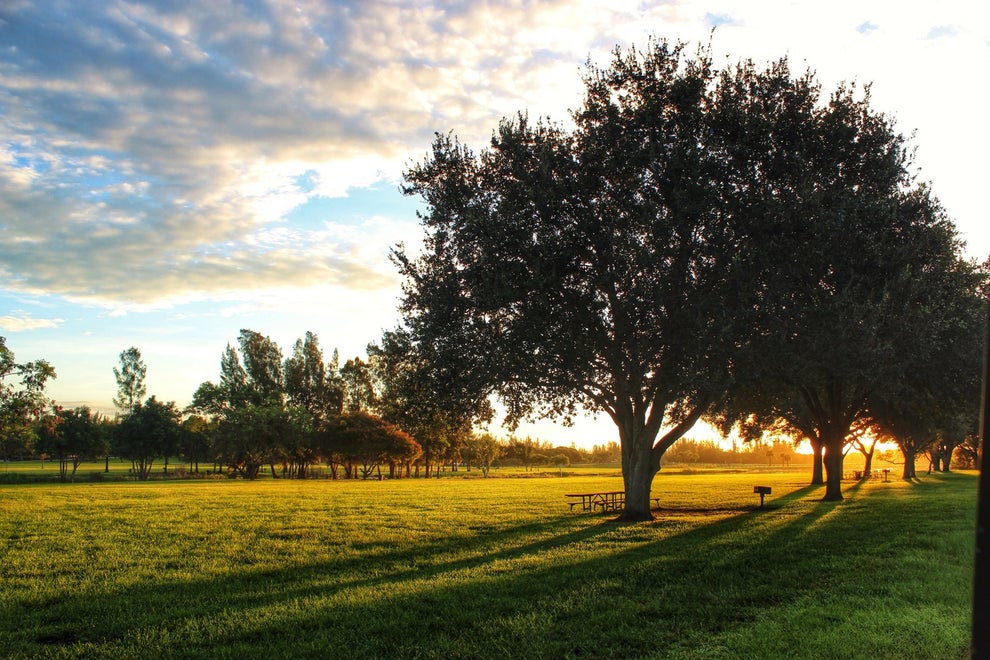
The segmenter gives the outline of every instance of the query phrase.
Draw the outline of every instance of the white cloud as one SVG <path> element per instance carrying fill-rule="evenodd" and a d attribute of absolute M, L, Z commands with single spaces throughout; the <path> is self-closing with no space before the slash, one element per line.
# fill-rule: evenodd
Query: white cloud
<path fill-rule="evenodd" d="M 7 315 L 0 317 L 0 330 L 11 332 L 19 332 L 58 327 L 64 320 L 59 318 L 51 319 L 37 319 L 24 315 L 20 316 Z"/>
<path fill-rule="evenodd" d="M 142 309 L 251 291 L 327 284 L 392 290 L 395 274 L 382 256 L 392 242 L 362 226 L 294 227 L 288 214 L 314 196 L 339 197 L 382 180 L 396 182 L 403 167 L 425 155 L 433 132 L 453 130 L 473 147 L 484 146 L 499 118 L 523 110 L 562 121 L 581 100 L 580 68 L 587 58 L 605 64 L 615 44 L 644 46 L 649 34 L 705 44 L 710 38 L 719 57 L 771 60 L 788 53 L 794 68 L 815 67 L 827 88 L 842 78 L 873 82 L 876 106 L 895 112 L 905 131 L 919 128 L 920 158 L 946 203 L 981 249 L 990 251 L 976 195 L 979 168 L 960 165 L 960 148 L 985 154 L 987 137 L 964 127 L 980 125 L 988 94 L 969 73 L 988 68 L 987 10 L 977 3 L 954 0 L 911 8 L 883 2 L 794 3 L 787 0 L 745 2 L 687 0 L 660 3 L 553 0 L 538 3 L 357 2 L 125 2 L 60 4 L 61 17 L 45 2 L 23 3 L 6 10 L 18 19 L 0 25 L 0 42 L 7 45 L 0 67 L 0 232 L 0 269 L 9 290 L 53 294 L 119 309 Z M 392 231 L 408 235 L 415 218 L 393 219 Z"/>

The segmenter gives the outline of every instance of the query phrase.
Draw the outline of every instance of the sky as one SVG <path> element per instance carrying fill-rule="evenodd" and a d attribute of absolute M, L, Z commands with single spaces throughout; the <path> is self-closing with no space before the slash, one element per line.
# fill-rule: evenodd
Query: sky
<path fill-rule="evenodd" d="M 827 93 L 843 80 L 871 85 L 872 107 L 893 117 L 900 132 L 913 136 L 919 180 L 929 182 L 967 243 L 967 254 L 982 261 L 990 252 L 990 223 L 983 203 L 990 139 L 984 114 L 990 105 L 990 4 L 968 0 L 910 3 L 894 1 L 670 0 L 429 1 L 425 0 L 185 0 L 135 1 L 5 0 L 0 4 L 0 332 L 19 361 L 46 358 L 59 373 L 47 392 L 62 405 L 111 410 L 120 351 L 136 345 L 146 361 L 148 393 L 184 406 L 202 381 L 218 381 L 221 354 L 244 327 L 272 337 L 286 354 L 307 331 L 316 333 L 327 357 L 336 347 L 342 359 L 365 355 L 365 346 L 399 323 L 400 279 L 388 256 L 393 245 L 418 245 L 420 200 L 401 195 L 402 171 L 426 157 L 434 134 L 452 132 L 476 150 L 485 146 L 500 118 L 522 112 L 563 122 L 580 104 L 586 62 L 607 66 L 614 47 L 645 46 L 650 36 L 712 47 L 718 65 L 750 58 L 760 65 L 787 55 L 793 71 L 814 70 Z M 618 439 L 609 419 L 602 417 L 566 428 L 545 421 L 523 426 L 519 432 L 562 444 L 588 446 Z"/>

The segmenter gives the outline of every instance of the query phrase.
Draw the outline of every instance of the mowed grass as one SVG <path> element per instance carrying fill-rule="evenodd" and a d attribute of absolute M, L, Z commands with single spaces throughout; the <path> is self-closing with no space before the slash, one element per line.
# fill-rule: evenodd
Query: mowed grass
<path fill-rule="evenodd" d="M 564 493 L 620 489 L 620 477 L 576 476 L 561 478 L 368 481 L 222 481 L 0 485 L 0 653 L 12 657 L 365 657 L 962 658 L 968 653 L 977 480 L 974 474 L 927 475 L 921 482 L 849 482 L 844 503 L 820 503 L 822 489 L 807 487 L 807 473 L 660 474 L 653 485 L 662 507 L 653 523 L 617 524 L 606 515 L 569 512 Z M 771 485 L 773 494 L 762 511 L 752 486 Z"/>

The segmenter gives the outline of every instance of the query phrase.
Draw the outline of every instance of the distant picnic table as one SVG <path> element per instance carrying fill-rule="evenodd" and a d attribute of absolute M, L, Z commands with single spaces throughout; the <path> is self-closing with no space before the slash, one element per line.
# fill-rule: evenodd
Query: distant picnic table
<path fill-rule="evenodd" d="M 605 491 L 603 492 L 579 493 L 565 494 L 565 497 L 571 499 L 568 503 L 572 512 L 576 506 L 580 505 L 582 512 L 593 512 L 597 510 L 606 511 L 619 511 L 623 509 L 625 500 L 625 491 Z M 650 499 L 659 507 L 659 497 L 651 497 Z"/>

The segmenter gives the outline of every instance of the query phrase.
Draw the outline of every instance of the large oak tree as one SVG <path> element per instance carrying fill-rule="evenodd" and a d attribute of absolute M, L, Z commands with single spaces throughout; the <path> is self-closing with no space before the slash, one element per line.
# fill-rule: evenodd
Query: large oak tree
<path fill-rule="evenodd" d="M 452 390 L 498 395 L 512 423 L 533 414 L 570 418 L 580 409 L 604 412 L 616 423 L 621 445 L 627 519 L 649 518 L 650 487 L 664 452 L 702 416 L 713 412 L 762 413 L 803 429 L 824 448 L 829 476 L 826 498 L 840 497 L 841 450 L 852 424 L 865 414 L 871 383 L 869 369 L 896 361 L 905 307 L 930 291 L 912 280 L 953 237 L 923 191 L 913 190 L 904 138 L 853 87 L 843 86 L 825 101 L 812 73 L 794 77 L 783 60 L 760 71 L 748 62 L 716 72 L 706 51 L 687 58 L 682 47 L 654 41 L 646 51 L 617 51 L 608 69 L 588 68 L 584 105 L 572 115 L 573 127 L 519 116 L 501 122 L 488 148 L 476 154 L 451 135 L 438 135 L 429 158 L 406 173 L 407 192 L 425 198 L 425 251 L 415 258 L 400 248 L 395 258 L 406 280 L 403 308 L 406 328 L 435 381 Z"/>
<path fill-rule="evenodd" d="M 524 115 L 502 121 L 488 149 L 477 155 L 450 135 L 438 135 L 430 158 L 407 172 L 407 193 L 422 195 L 430 207 L 422 219 L 427 231 L 425 253 L 415 259 L 400 249 L 395 257 L 406 280 L 403 308 L 406 325 L 425 361 L 448 389 L 498 394 L 512 423 L 532 414 L 571 418 L 580 408 L 607 413 L 616 424 L 621 442 L 627 519 L 650 518 L 650 488 L 664 452 L 700 418 L 725 390 L 737 336 L 744 334 L 750 294 L 739 289 L 752 280 L 747 261 L 738 258 L 741 241 L 727 194 L 723 132 L 715 122 L 715 73 L 705 52 L 689 59 L 681 48 L 653 42 L 647 51 L 616 52 L 611 68 L 588 70 L 584 106 L 573 114 L 574 129 L 543 121 L 534 124 Z"/>

